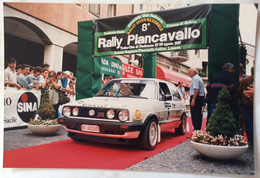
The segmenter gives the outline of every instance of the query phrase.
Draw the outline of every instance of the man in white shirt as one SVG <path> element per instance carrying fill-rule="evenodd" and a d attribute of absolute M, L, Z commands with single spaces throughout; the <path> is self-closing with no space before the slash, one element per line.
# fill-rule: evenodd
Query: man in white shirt
<path fill-rule="evenodd" d="M 49 73 L 47 69 L 43 69 L 42 72 L 42 74 L 40 76 L 40 83 L 44 84 L 45 80 L 48 79 L 48 75 Z"/>
<path fill-rule="evenodd" d="M 189 90 L 190 96 L 190 101 L 191 113 L 192 123 L 195 131 L 196 130 L 201 130 L 202 120 L 203 115 L 202 114 L 202 107 L 204 104 L 204 85 L 202 79 L 199 77 L 198 72 L 196 69 L 192 68 L 188 70 L 188 74 L 191 78 L 190 91 Z"/>
<path fill-rule="evenodd" d="M 18 91 L 21 87 L 17 82 L 17 77 L 15 67 L 16 69 L 16 59 L 15 59 L 11 57 L 7 60 L 8 67 L 4 70 L 4 82 L 5 86 L 13 86 L 17 87 Z"/>

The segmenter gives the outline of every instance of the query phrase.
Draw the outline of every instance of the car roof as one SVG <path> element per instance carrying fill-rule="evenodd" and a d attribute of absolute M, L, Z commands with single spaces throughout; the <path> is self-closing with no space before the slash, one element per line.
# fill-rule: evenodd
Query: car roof
<path fill-rule="evenodd" d="M 149 81 L 164 82 L 168 83 L 169 84 L 174 84 L 165 80 L 158 79 L 154 78 L 115 78 L 117 79 L 113 79 L 112 81 L 119 80 L 139 80 L 146 81 L 144 80 Z"/>

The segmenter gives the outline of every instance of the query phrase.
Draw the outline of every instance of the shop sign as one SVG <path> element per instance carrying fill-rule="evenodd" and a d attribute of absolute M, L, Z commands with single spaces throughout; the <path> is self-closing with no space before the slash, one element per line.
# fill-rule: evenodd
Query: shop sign
<path fill-rule="evenodd" d="M 138 67 L 133 66 L 128 64 L 122 63 L 122 78 L 143 78 L 143 69 Z"/>
<path fill-rule="evenodd" d="M 123 55 L 127 54 L 151 52 L 174 51 L 174 50 L 207 48 L 207 40 L 209 19 L 211 10 L 211 5 L 204 5 L 192 6 L 180 9 L 158 11 L 154 12 L 109 18 L 95 20 L 93 26 L 95 34 L 94 39 L 94 56 Z"/>
<path fill-rule="evenodd" d="M 105 74 L 109 75 L 119 78 L 123 77 L 122 76 L 122 61 L 112 58 L 108 57 L 102 57 L 101 60 L 102 60 L 101 63 L 102 64 L 101 67 L 101 72 Z"/>

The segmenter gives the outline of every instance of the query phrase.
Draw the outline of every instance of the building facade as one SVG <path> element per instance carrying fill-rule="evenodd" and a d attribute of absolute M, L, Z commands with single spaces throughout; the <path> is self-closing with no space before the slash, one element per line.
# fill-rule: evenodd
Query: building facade
<path fill-rule="evenodd" d="M 5 58 L 12 57 L 16 58 L 18 64 L 29 64 L 33 66 L 41 66 L 45 63 L 50 64 L 50 69 L 56 71 L 69 70 L 76 73 L 77 59 L 77 48 L 78 22 L 83 21 L 92 20 L 100 18 L 111 17 L 119 15 L 133 14 L 133 6 L 122 4 L 117 5 L 111 4 L 55 4 L 33 3 L 4 3 L 4 22 L 5 54 Z"/>

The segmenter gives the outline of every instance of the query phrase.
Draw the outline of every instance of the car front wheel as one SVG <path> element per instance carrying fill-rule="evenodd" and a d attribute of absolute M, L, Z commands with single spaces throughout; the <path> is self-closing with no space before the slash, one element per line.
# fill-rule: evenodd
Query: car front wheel
<path fill-rule="evenodd" d="M 157 143 L 158 135 L 158 130 L 157 123 L 155 119 L 151 119 L 148 123 L 146 127 L 140 143 L 142 148 L 147 150 L 151 150 L 155 149 Z"/>

